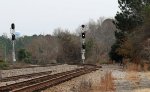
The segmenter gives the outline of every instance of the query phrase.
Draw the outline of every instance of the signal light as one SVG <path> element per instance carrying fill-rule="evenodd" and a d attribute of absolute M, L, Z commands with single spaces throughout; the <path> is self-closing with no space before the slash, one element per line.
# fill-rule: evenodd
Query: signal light
<path fill-rule="evenodd" d="M 85 38 L 85 33 L 82 33 L 82 38 Z"/>
<path fill-rule="evenodd" d="M 84 26 L 86 25 L 81 25 L 82 28 L 86 27 Z"/>
<path fill-rule="evenodd" d="M 15 36 L 16 35 L 12 34 L 12 40 L 15 40 Z"/>
<path fill-rule="evenodd" d="M 13 22 L 11 25 L 11 29 L 15 30 L 13 29 L 15 29 L 15 24 Z"/>
<path fill-rule="evenodd" d="M 82 49 L 85 49 L 85 44 L 82 44 Z"/>

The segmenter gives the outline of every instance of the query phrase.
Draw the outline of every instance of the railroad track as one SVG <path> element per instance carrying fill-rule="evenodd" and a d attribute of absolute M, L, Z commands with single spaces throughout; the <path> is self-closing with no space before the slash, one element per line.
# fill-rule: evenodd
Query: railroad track
<path fill-rule="evenodd" d="M 89 73 L 98 69 L 97 67 L 83 67 L 85 68 L 81 68 L 65 72 L 55 74 L 51 75 L 48 75 L 33 79 L 26 81 L 21 82 L 9 85 L 0 87 L 0 92 L 27 92 L 40 91 L 49 87 L 51 87 L 58 84 L 71 79 L 82 75 L 85 74 Z"/>
<path fill-rule="evenodd" d="M 9 77 L 4 78 L 0 79 L 0 83 L 1 82 L 14 81 L 22 78 L 25 79 L 34 77 L 39 76 L 48 75 L 52 73 L 52 71 L 48 71 L 44 72 L 34 73 L 31 74 L 21 75 Z"/>

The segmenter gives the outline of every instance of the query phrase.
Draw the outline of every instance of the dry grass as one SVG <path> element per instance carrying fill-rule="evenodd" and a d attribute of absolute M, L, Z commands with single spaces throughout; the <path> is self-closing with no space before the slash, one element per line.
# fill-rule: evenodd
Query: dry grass
<path fill-rule="evenodd" d="M 145 76 L 150 80 L 150 72 L 145 72 Z"/>
<path fill-rule="evenodd" d="M 126 69 L 124 70 L 129 71 L 141 71 L 142 70 L 141 65 L 132 63 L 128 63 Z"/>
<path fill-rule="evenodd" d="M 125 78 L 127 80 L 132 83 L 133 86 L 137 88 L 132 92 L 150 92 L 150 89 L 146 89 L 146 88 L 143 89 L 139 88 L 140 83 L 141 79 L 141 77 L 139 75 L 139 71 L 148 71 L 149 65 L 150 64 L 143 63 L 142 65 L 138 64 L 140 65 L 132 63 L 131 63 L 127 65 L 127 70 L 126 68 L 127 72 L 126 70 L 127 74 Z M 148 72 L 143 72 L 144 75 L 148 77 L 146 78 L 150 78 L 150 73 Z"/>
<path fill-rule="evenodd" d="M 148 69 L 150 65 L 146 63 L 144 63 L 143 68 L 144 71 L 148 71 L 150 69 Z"/>
<path fill-rule="evenodd" d="M 140 84 L 140 80 L 141 80 L 139 76 L 138 77 L 138 72 L 129 72 L 129 70 L 125 78 L 125 79 L 131 82 L 135 87 L 139 85 Z"/>
<path fill-rule="evenodd" d="M 105 92 L 109 91 L 110 92 L 114 92 L 115 90 L 114 84 L 113 81 L 114 79 L 112 75 L 112 72 L 106 72 L 105 76 L 101 78 L 100 87 L 99 92 Z"/>
<path fill-rule="evenodd" d="M 137 89 L 132 92 L 150 92 L 150 88 L 147 88 L 143 89 Z"/>
<path fill-rule="evenodd" d="M 125 78 L 126 80 L 130 81 L 134 84 L 136 85 L 136 83 L 137 85 L 140 80 L 138 75 L 138 71 L 142 71 L 140 70 L 142 69 L 140 65 L 132 63 L 128 63 L 127 66 L 126 70 L 127 74 Z"/>
<path fill-rule="evenodd" d="M 102 77 L 100 82 L 99 85 L 95 86 L 92 86 L 92 85 L 91 81 L 84 81 L 86 80 L 81 81 L 80 85 L 79 85 L 76 87 L 71 88 L 71 91 L 74 92 L 115 92 L 115 89 L 113 81 L 114 79 L 112 75 L 112 72 L 106 72 L 106 74 Z"/>
<path fill-rule="evenodd" d="M 143 71 L 148 71 L 150 66 L 150 64 L 144 63 L 142 65 L 133 63 L 127 63 L 126 66 L 127 67 L 123 70 L 128 71 L 134 71 L 138 72 Z"/>

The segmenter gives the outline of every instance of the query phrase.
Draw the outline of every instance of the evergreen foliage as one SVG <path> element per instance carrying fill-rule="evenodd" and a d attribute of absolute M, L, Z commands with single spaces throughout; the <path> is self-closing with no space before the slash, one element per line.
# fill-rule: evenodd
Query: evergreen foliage
<path fill-rule="evenodd" d="M 150 1 L 148 0 L 118 0 L 119 6 L 119 7 L 121 11 L 116 13 L 114 24 L 115 24 L 117 29 L 119 29 L 115 31 L 116 42 L 112 47 L 111 52 L 109 54 L 111 59 L 114 60 L 114 58 L 118 58 L 120 57 L 127 58 L 131 58 L 131 61 L 138 60 L 135 58 L 139 58 L 138 59 L 142 56 L 140 56 L 140 52 L 142 52 L 142 48 L 145 48 L 141 46 L 142 42 L 142 41 L 147 40 L 143 38 L 144 36 L 145 35 L 149 33 L 150 33 L 150 32 L 144 33 L 146 29 L 145 28 L 147 27 L 149 30 L 149 26 L 146 26 L 146 25 L 150 23 L 146 21 L 150 18 L 150 16 L 145 16 L 149 14 L 150 10 L 148 8 L 150 4 Z M 147 35 L 147 39 L 149 38 Z M 142 29 L 143 31 L 143 32 L 141 31 Z"/>

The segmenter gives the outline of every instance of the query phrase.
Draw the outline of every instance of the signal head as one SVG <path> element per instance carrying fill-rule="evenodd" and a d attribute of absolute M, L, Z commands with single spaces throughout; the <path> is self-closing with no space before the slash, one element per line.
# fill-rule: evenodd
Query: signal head
<path fill-rule="evenodd" d="M 85 44 L 82 44 L 82 49 L 85 49 Z"/>
<path fill-rule="evenodd" d="M 11 29 L 15 30 L 13 29 L 15 29 L 15 24 L 13 22 L 11 25 Z"/>
<path fill-rule="evenodd" d="M 13 40 L 17 39 L 15 38 L 15 34 L 12 34 L 12 40 Z"/>
<path fill-rule="evenodd" d="M 81 25 L 82 28 L 85 28 L 85 25 Z"/>
<path fill-rule="evenodd" d="M 85 38 L 85 33 L 82 33 L 82 38 Z"/>

